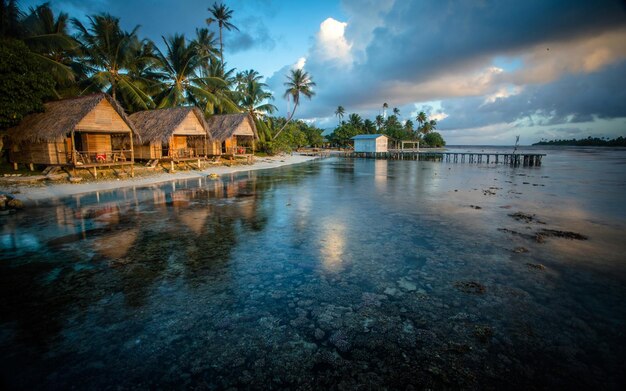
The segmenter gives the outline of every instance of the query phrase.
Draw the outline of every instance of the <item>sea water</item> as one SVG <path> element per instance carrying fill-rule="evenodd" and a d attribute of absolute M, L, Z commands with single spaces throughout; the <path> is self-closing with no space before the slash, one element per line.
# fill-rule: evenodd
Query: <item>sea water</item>
<path fill-rule="evenodd" d="M 546 149 L 542 167 L 513 167 L 505 165 L 333 158 L 282 168 L 80 195 L 43 202 L 0 219 L 0 387 L 25 389 L 248 388 L 461 388 L 502 389 L 554 388 L 623 389 L 625 382 L 626 330 L 626 205 L 626 151 L 592 148 Z M 471 152 L 495 152 L 494 148 L 471 148 Z"/>

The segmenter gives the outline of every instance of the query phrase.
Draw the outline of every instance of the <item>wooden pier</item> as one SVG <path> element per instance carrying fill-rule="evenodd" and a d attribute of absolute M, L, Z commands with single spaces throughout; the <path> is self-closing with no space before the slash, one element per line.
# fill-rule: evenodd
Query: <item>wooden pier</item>
<path fill-rule="evenodd" d="M 527 153 L 485 153 L 463 152 L 436 152 L 408 150 L 391 150 L 387 152 L 347 152 L 345 157 L 356 158 L 388 159 L 391 160 L 423 160 L 449 162 L 453 163 L 488 164 L 505 164 L 515 166 L 523 166 L 528 167 L 541 166 L 542 158 L 547 154 Z"/>

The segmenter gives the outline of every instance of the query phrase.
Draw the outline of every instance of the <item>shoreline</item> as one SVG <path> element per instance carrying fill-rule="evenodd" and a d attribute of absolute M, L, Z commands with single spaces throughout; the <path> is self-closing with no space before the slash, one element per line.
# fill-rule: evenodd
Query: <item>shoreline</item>
<path fill-rule="evenodd" d="M 121 179 L 110 179 L 85 183 L 51 182 L 44 182 L 40 184 L 0 183 L 0 193 L 8 194 L 26 204 L 53 198 L 61 198 L 73 195 L 101 191 L 113 190 L 133 186 L 147 186 L 166 182 L 204 177 L 210 174 L 224 175 L 241 172 L 276 168 L 289 165 L 297 164 L 319 159 L 319 157 L 294 154 L 292 155 L 282 155 L 260 158 L 256 158 L 252 165 L 220 166 L 208 167 L 202 170 L 182 171 L 171 173 L 157 173 L 145 176 Z"/>

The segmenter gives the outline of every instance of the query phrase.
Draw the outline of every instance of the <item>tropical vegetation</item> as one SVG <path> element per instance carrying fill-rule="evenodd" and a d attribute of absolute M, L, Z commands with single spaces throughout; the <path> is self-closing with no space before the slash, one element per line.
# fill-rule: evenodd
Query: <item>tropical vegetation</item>
<path fill-rule="evenodd" d="M 532 144 L 533 145 L 558 146 L 593 146 L 616 147 L 626 147 L 626 137 L 621 136 L 611 139 L 607 137 L 603 137 L 601 138 L 588 136 L 587 138 L 579 139 L 563 139 L 549 140 L 543 139 L 539 142 Z"/>
<path fill-rule="evenodd" d="M 63 13 L 55 14 L 48 2 L 22 11 L 15 0 L 0 0 L 0 130 L 16 125 L 27 114 L 42 110 L 46 101 L 104 91 L 117 100 L 128 113 L 149 109 L 182 106 L 197 106 L 207 115 L 249 112 L 256 123 L 260 138 L 259 147 L 267 152 L 287 151 L 305 145 L 322 145 L 322 130 L 293 119 L 302 97 L 309 99 L 315 95 L 313 78 L 304 69 L 294 69 L 287 75 L 284 94 L 293 106 L 286 119 L 270 117 L 278 110 L 272 103 L 274 97 L 258 72 L 252 69 L 240 71 L 227 67 L 224 57 L 223 33 L 239 31 L 232 20 L 234 11 L 222 3 L 214 3 L 208 10 L 207 27 L 197 28 L 194 36 L 187 37 L 182 34 L 163 36 L 157 43 L 141 36 L 139 26 L 125 31 L 118 17 L 105 13 L 88 16 L 82 21 Z"/>
<path fill-rule="evenodd" d="M 342 120 L 345 114 L 345 108 L 340 105 L 335 112 L 335 116 L 339 118 L 339 124 L 328 137 L 329 142 L 334 145 L 340 147 L 345 147 L 351 145 L 351 138 L 359 134 L 384 134 L 396 140 L 407 140 L 419 142 L 421 146 L 428 147 L 441 147 L 446 145 L 441 134 L 435 131 L 437 125 L 437 121 L 433 119 L 429 119 L 427 114 L 421 110 L 415 117 L 416 127 L 411 119 L 407 119 L 404 121 L 399 120 L 400 112 L 399 108 L 393 108 L 392 115 L 387 116 L 386 109 L 390 106 L 384 102 L 382 114 L 376 116 L 374 120 L 364 119 L 357 113 L 348 114 L 347 121 Z"/>

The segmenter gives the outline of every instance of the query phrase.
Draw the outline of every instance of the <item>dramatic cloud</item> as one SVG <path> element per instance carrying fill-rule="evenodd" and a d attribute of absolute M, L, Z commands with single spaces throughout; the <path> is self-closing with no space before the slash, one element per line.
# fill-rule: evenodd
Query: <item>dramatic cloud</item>
<path fill-rule="evenodd" d="M 618 102 L 626 85 L 622 64 L 626 59 L 626 18 L 623 5 L 618 1 L 500 1 L 496 2 L 470 1 L 372 2 L 367 6 L 356 0 L 345 0 L 343 4 L 348 17 L 345 21 L 328 20 L 344 29 L 333 29 L 332 50 L 319 50 L 328 46 L 326 22 L 322 23 L 307 56 L 306 68 L 317 82 L 317 95 L 311 102 L 305 101 L 299 111 L 299 117 L 316 118 L 321 126 L 332 126 L 334 109 L 339 105 L 369 117 L 379 114 L 382 101 L 401 108 L 401 113 L 413 113 L 421 102 L 441 101 L 441 109 L 435 113 L 440 122 L 440 128 L 444 130 L 482 128 L 495 132 L 503 127 L 516 128 L 553 124 L 626 117 L 626 109 Z M 268 80 L 270 85 L 280 92 L 284 77 L 284 68 Z M 519 118 L 535 118 L 523 123 Z"/>

